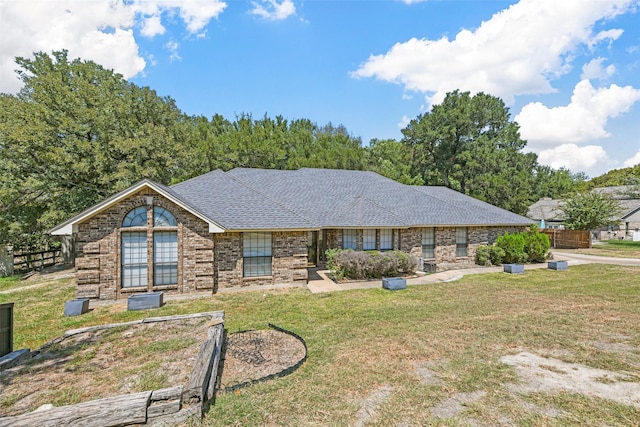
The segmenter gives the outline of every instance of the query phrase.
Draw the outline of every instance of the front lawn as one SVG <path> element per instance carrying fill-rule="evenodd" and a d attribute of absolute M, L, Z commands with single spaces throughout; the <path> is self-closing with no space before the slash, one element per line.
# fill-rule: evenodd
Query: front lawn
<path fill-rule="evenodd" d="M 412 287 L 402 291 L 365 290 L 312 294 L 303 289 L 225 294 L 194 300 L 171 301 L 159 310 L 127 313 L 124 305 L 103 306 L 75 319 L 62 317 L 64 301 L 74 293 L 68 280 L 7 294 L 0 292 L 0 302 L 16 300 L 16 348 L 35 347 L 71 328 L 159 315 L 224 310 L 228 333 L 250 329 L 266 329 L 269 322 L 301 335 L 308 345 L 308 359 L 302 367 L 289 376 L 217 396 L 216 401 L 204 419 L 205 426 L 230 425 L 432 425 L 461 426 L 465 425 L 568 426 L 596 425 L 635 426 L 640 418 L 640 376 L 640 280 L 640 268 L 603 265 L 572 266 L 568 271 L 532 270 L 520 276 L 501 273 L 466 276 L 461 281 Z M 538 368 L 571 384 L 578 384 L 573 374 L 598 368 L 595 383 L 584 387 L 545 389 L 545 383 L 530 383 L 523 375 L 523 368 L 510 362 L 514 358 L 545 358 Z M 620 388 L 630 392 L 628 399 L 614 394 Z M 37 303 L 37 309 L 26 308 Z"/>
<path fill-rule="evenodd" d="M 636 242 L 628 240 L 608 240 L 599 244 L 595 244 L 589 249 L 574 249 L 568 251 L 588 255 L 604 256 L 626 258 L 640 258 L 640 242 Z M 553 251 L 563 252 L 561 250 L 554 250 Z"/>

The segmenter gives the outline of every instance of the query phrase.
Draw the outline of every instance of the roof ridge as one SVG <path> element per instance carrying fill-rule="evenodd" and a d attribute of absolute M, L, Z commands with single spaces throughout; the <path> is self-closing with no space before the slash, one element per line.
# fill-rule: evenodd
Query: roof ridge
<path fill-rule="evenodd" d="M 288 206 L 284 204 L 280 201 L 271 196 L 271 195 L 257 189 L 243 180 L 233 175 L 226 172 L 223 172 L 225 176 L 232 180 L 266 198 L 291 213 L 307 221 L 315 226 L 319 226 L 316 221 L 292 209 Z M 252 168 L 243 168 L 246 169 L 254 169 Z M 268 170 L 267 168 L 262 170 Z"/>

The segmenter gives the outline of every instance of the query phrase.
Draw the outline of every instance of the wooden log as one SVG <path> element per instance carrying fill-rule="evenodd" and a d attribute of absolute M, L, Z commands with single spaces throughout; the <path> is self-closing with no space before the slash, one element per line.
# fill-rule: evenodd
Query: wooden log
<path fill-rule="evenodd" d="M 169 400 L 180 398 L 182 394 L 182 386 L 176 386 L 174 387 L 155 390 L 152 393 L 150 400 L 152 403 L 156 401 Z"/>
<path fill-rule="evenodd" d="M 162 416 L 178 412 L 181 408 L 180 398 L 172 400 L 165 400 L 156 402 L 152 402 L 149 406 L 147 410 L 147 418 L 153 418 Z"/>
<path fill-rule="evenodd" d="M 201 405 L 205 402 L 208 391 L 208 386 L 211 375 L 219 330 L 224 328 L 222 323 L 209 328 L 207 339 L 202 343 L 197 357 L 186 385 L 183 390 L 182 399 L 182 404 L 197 404 Z"/>
<path fill-rule="evenodd" d="M 216 347 L 214 351 L 213 362 L 211 373 L 207 390 L 206 401 L 210 400 L 214 397 L 216 386 L 217 381 L 217 377 L 221 355 L 221 350 L 223 345 L 224 335 L 224 327 L 218 327 L 216 333 Z"/>
<path fill-rule="evenodd" d="M 120 323 L 109 324 L 93 326 L 82 328 L 75 329 L 66 331 L 63 335 L 64 338 L 67 338 L 71 336 L 86 332 L 115 328 L 123 326 L 130 326 L 144 323 L 143 320 L 138 320 L 134 321 Z"/>
<path fill-rule="evenodd" d="M 0 427 L 29 427 L 33 426 L 46 427 L 58 427 L 74 425 L 86 427 L 109 427 L 145 423 L 147 418 L 147 407 L 152 392 L 145 392 L 100 399 L 74 405 L 59 407 L 47 410 L 33 412 L 19 416 L 0 418 Z"/>
<path fill-rule="evenodd" d="M 184 408 L 177 412 L 159 417 L 149 418 L 146 425 L 149 427 L 173 427 L 177 425 L 183 425 L 188 424 L 189 419 L 200 420 L 200 416 L 201 416 L 199 407 L 191 407 L 187 408 Z"/>

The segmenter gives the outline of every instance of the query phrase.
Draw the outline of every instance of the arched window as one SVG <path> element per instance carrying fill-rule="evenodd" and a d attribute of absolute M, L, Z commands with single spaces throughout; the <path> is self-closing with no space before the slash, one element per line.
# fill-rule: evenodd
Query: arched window
<path fill-rule="evenodd" d="M 144 205 L 129 211 L 122 221 L 122 229 L 137 227 L 132 230 L 123 230 L 121 234 L 121 265 L 122 279 L 121 284 L 123 288 L 136 287 L 150 287 L 149 268 L 152 268 L 153 274 L 152 286 L 174 285 L 178 283 L 178 242 L 177 221 L 174 215 L 166 209 L 158 206 L 153 206 L 153 221 L 150 228 L 140 229 L 142 227 L 147 227 L 148 209 Z M 151 266 L 149 262 L 150 254 L 153 261 Z M 153 227 L 163 227 L 159 230 L 154 230 Z"/>
<path fill-rule="evenodd" d="M 167 210 L 161 207 L 156 206 L 154 209 L 154 226 L 158 227 L 163 226 L 177 226 L 177 222 L 175 217 Z"/>
<path fill-rule="evenodd" d="M 147 226 L 147 211 L 146 207 L 142 206 L 137 208 L 136 208 L 129 212 L 125 217 L 122 222 L 122 227 L 130 227 Z"/>

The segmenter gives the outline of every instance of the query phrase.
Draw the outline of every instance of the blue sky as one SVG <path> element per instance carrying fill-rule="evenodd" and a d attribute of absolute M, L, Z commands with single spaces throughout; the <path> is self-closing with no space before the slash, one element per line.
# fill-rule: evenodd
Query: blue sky
<path fill-rule="evenodd" d="M 366 144 L 373 138 L 401 138 L 405 123 L 438 104 L 449 90 L 484 91 L 505 100 L 531 150 L 539 154 L 539 162 L 597 176 L 611 169 L 640 164 L 640 0 L 400 1 L 255 0 L 251 1 L 187 0 L 0 0 L 0 90 L 14 94 L 20 87 L 12 72 L 14 56 L 28 56 L 34 51 L 68 48 L 70 56 L 93 60 L 119 72 L 133 82 L 174 98 L 183 112 L 210 117 L 217 113 L 231 119 L 244 112 L 256 117 L 281 115 L 288 119 L 307 118 L 321 124 L 342 124 Z"/>

